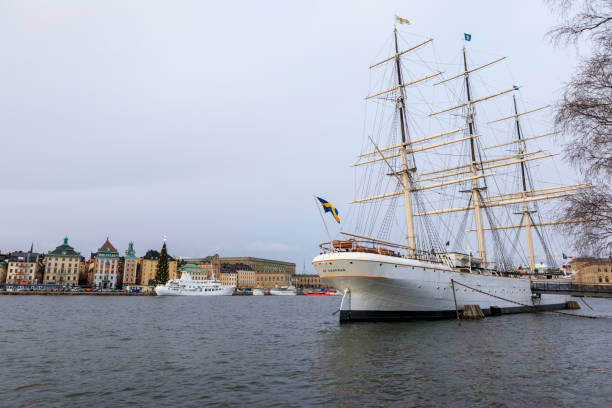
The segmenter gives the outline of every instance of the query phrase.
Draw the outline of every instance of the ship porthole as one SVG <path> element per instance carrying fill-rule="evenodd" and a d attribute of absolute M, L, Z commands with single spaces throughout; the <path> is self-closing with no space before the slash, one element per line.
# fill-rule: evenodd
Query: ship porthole
<path fill-rule="evenodd" d="M 353 262 L 351 261 L 348 263 L 353 264 Z"/>

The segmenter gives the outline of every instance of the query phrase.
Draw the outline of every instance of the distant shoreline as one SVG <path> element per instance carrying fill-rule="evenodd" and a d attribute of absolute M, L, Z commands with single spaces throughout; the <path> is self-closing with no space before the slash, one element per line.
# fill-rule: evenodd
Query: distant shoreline
<path fill-rule="evenodd" d="M 155 292 L 149 293 L 140 293 L 118 292 L 66 292 L 58 291 L 60 292 L 46 291 L 0 291 L 0 295 L 32 295 L 55 296 L 155 296 Z"/>

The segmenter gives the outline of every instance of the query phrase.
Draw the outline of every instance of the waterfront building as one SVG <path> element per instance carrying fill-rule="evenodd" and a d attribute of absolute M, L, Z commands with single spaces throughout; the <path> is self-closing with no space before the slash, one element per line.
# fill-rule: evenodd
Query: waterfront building
<path fill-rule="evenodd" d="M 1 259 L 0 262 L 0 284 L 4 284 L 6 281 L 7 276 L 8 264 L 4 259 Z"/>
<path fill-rule="evenodd" d="M 205 276 L 199 277 L 196 279 L 207 280 L 215 278 L 220 279 L 221 268 L 221 264 L 220 259 L 218 254 L 201 258 L 187 258 L 183 261 L 190 263 L 197 265 L 205 274 Z"/>
<path fill-rule="evenodd" d="M 119 253 L 110 242 L 109 237 L 107 239 L 94 255 L 94 259 L 95 263 L 93 277 L 93 287 L 100 288 L 105 288 L 116 289 L 119 279 Z"/>
<path fill-rule="evenodd" d="M 571 261 L 571 267 L 572 271 L 577 271 L 577 272 L 572 283 L 581 284 L 612 285 L 612 258 L 576 258 Z"/>
<path fill-rule="evenodd" d="M 85 271 L 87 278 L 87 286 L 88 286 L 92 287 L 94 282 L 94 274 L 96 270 L 95 257 L 95 253 L 90 253 L 90 257 L 85 266 Z"/>
<path fill-rule="evenodd" d="M 78 286 L 81 260 L 81 254 L 68 244 L 68 237 L 66 236 L 63 241 L 63 243 L 48 253 L 44 260 L 45 270 L 43 284 L 52 284 L 69 285 L 74 286 Z"/>
<path fill-rule="evenodd" d="M 78 284 L 81 286 L 90 286 L 90 284 L 88 280 L 88 271 L 89 263 L 85 261 L 85 259 L 82 255 L 80 258 Z"/>
<path fill-rule="evenodd" d="M 321 283 L 319 275 L 315 274 L 297 274 L 292 277 L 292 284 L 297 287 L 306 288 L 328 288 L 329 286 Z"/>
<path fill-rule="evenodd" d="M 222 270 L 220 276 L 220 281 L 223 286 L 237 286 L 237 273 L 236 271 L 228 270 Z"/>
<path fill-rule="evenodd" d="M 27 252 L 17 251 L 9 254 L 8 262 L 6 283 L 15 284 L 30 284 L 41 283 L 43 280 L 43 269 L 44 267 L 42 262 L 43 258 L 41 254 L 33 252 L 32 248 Z"/>
<path fill-rule="evenodd" d="M 241 269 L 237 269 L 237 286 L 243 288 L 251 288 L 255 287 L 256 280 L 255 279 L 255 271 L 249 268 L 250 269 L 239 268 Z"/>
<path fill-rule="evenodd" d="M 251 288 L 255 287 L 255 271 L 249 266 L 245 264 L 239 263 L 234 264 L 222 263 L 221 266 L 221 274 L 235 274 L 235 276 L 231 275 L 223 278 L 234 283 L 228 283 L 228 285 L 233 285 L 242 288 Z"/>
<path fill-rule="evenodd" d="M 149 250 L 141 260 L 141 276 L 140 285 L 145 286 L 155 286 L 155 279 L 160 252 L 153 250 Z M 168 254 L 168 270 L 169 280 L 177 279 L 177 260 Z"/>
<path fill-rule="evenodd" d="M 295 272 L 296 267 L 295 263 L 273 260 L 251 257 L 229 257 L 227 258 L 220 258 L 220 262 L 224 264 L 242 264 L 246 265 L 254 271 L 255 282 L 254 286 L 257 287 L 269 288 L 287 286 L 291 285 L 291 279 Z"/>
<path fill-rule="evenodd" d="M 183 272 L 189 273 L 192 280 L 207 280 L 207 271 L 197 265 L 193 263 L 182 263 L 178 270 L 178 278 L 182 277 Z"/>
<path fill-rule="evenodd" d="M 135 251 L 133 246 L 133 242 L 129 241 L 128 248 L 125 252 L 123 272 L 123 286 L 130 285 L 135 285 L 138 281 L 138 277 L 137 275 L 139 262 L 139 258 L 135 256 Z"/>

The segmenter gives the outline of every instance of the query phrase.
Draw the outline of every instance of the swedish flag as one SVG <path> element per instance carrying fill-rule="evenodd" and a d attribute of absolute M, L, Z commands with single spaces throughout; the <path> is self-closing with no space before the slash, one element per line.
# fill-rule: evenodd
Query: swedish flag
<path fill-rule="evenodd" d="M 465 41 L 471 41 L 471 39 L 472 35 L 467 33 L 464 33 L 464 37 Z"/>
<path fill-rule="evenodd" d="M 337 222 L 340 223 L 338 210 L 330 203 L 327 201 L 319 197 L 316 198 L 319 200 L 323 207 L 325 212 L 331 212 Z"/>
<path fill-rule="evenodd" d="M 395 20 L 401 24 L 410 24 L 410 21 L 408 19 L 402 18 L 397 15 L 395 15 Z"/>

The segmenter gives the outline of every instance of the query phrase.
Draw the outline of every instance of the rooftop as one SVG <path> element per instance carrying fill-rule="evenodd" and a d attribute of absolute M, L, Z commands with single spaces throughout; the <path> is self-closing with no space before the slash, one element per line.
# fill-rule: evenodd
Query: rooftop
<path fill-rule="evenodd" d="M 105 242 L 98 250 L 98 253 L 104 252 L 105 253 L 118 253 L 118 252 L 115 248 L 110 242 L 108 235 Z"/>
<path fill-rule="evenodd" d="M 68 237 L 66 236 L 63 241 L 63 244 L 55 248 L 55 250 L 51 251 L 48 252 L 48 255 L 55 256 L 80 256 L 80 253 L 74 250 L 74 248 L 69 245 L 68 244 Z"/>
<path fill-rule="evenodd" d="M 224 257 L 219 259 L 222 263 L 235 262 L 262 262 L 269 263 L 278 264 L 282 265 L 295 266 L 295 263 L 283 261 L 274 260 L 252 257 Z"/>

